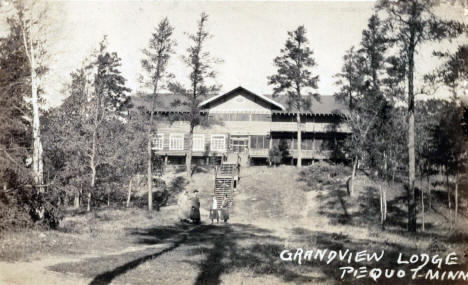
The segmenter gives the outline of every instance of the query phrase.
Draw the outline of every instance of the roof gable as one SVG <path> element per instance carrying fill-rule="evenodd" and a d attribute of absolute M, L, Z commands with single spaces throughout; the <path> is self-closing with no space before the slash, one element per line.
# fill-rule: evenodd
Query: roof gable
<path fill-rule="evenodd" d="M 242 92 L 242 91 L 262 100 L 267 104 L 278 106 L 272 110 L 275 112 L 279 112 L 284 111 L 293 112 L 296 110 L 289 110 L 283 106 L 287 106 L 287 96 L 258 95 L 242 87 L 238 87 L 224 94 L 213 96 L 202 102 L 200 105 L 208 109 L 207 105 L 212 102 L 221 99 L 225 96 L 229 96 L 236 93 Z M 311 108 L 308 110 L 304 110 L 305 113 L 320 114 L 326 114 L 343 113 L 346 108 L 342 103 L 337 101 L 334 96 L 328 95 L 322 95 L 320 101 L 313 100 Z M 175 106 L 171 104 L 175 99 L 183 100 L 184 98 L 178 95 L 163 93 L 156 96 L 155 112 L 187 112 L 189 111 L 187 107 L 182 105 Z M 142 107 L 150 111 L 152 104 L 152 96 L 147 94 L 140 94 L 137 96 L 131 96 L 132 101 L 131 101 L 135 108 Z"/>
<path fill-rule="evenodd" d="M 281 110 L 283 111 L 287 109 L 284 106 L 277 102 L 265 96 L 256 94 L 240 86 L 226 93 L 220 95 L 214 96 L 200 103 L 199 107 L 211 108 L 212 105 L 224 99 L 224 98 L 228 98 L 233 95 L 241 93 L 245 93 L 253 97 L 258 99 L 267 104 L 270 105 L 272 110 Z"/>

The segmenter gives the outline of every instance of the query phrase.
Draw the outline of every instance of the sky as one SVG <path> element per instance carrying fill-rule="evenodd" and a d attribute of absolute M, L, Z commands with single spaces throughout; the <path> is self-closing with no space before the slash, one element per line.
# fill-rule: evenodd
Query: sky
<path fill-rule="evenodd" d="M 305 26 L 310 46 L 317 64 L 314 72 L 320 76 L 318 93 L 325 95 L 331 95 L 337 90 L 334 75 L 342 69 L 344 51 L 360 42 L 362 30 L 366 27 L 368 18 L 373 14 L 374 1 L 307 1 L 273 2 L 165 1 L 50 1 L 52 20 L 49 33 L 50 53 L 50 73 L 45 80 L 47 105 L 54 106 L 60 104 L 66 95 L 62 91 L 63 84 L 69 81 L 69 73 L 79 67 L 84 58 L 90 55 L 98 46 L 104 35 L 108 35 L 109 51 L 115 51 L 122 59 L 121 71 L 128 81 L 127 85 L 135 92 L 141 90 L 138 80 L 141 70 L 142 49 L 146 47 L 154 27 L 166 16 L 175 29 L 174 39 L 177 43 L 176 53 L 170 60 L 169 69 L 180 82 L 187 82 L 188 71 L 181 59 L 189 45 L 186 33 L 193 33 L 201 13 L 205 12 L 209 15 L 208 30 L 213 36 L 207 44 L 207 51 L 224 61 L 214 67 L 217 73 L 216 82 L 222 85 L 221 92 L 226 92 L 241 85 L 257 94 L 269 94 L 273 91 L 266 78 L 276 72 L 272 59 L 278 55 L 286 40 L 288 31 L 295 30 L 300 24 Z M 438 63 L 431 55 L 433 49 L 453 51 L 459 42 L 430 45 L 422 47 L 417 58 L 419 76 L 433 69 Z M 438 12 L 445 16 L 467 22 L 463 9 L 446 6 Z"/>

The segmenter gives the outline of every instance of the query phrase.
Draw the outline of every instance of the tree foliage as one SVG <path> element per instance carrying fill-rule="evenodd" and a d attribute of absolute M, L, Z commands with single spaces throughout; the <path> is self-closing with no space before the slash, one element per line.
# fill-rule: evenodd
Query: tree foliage
<path fill-rule="evenodd" d="M 425 42 L 432 41 L 438 41 L 455 38 L 464 32 L 465 26 L 457 21 L 444 20 L 433 13 L 434 6 L 438 5 L 438 1 L 432 0 L 419 0 L 401 1 L 381 0 L 377 3 L 376 10 L 385 14 L 385 20 L 386 24 L 389 28 L 389 36 L 400 57 L 395 57 L 395 63 L 404 73 L 407 85 L 408 127 L 408 188 L 410 193 L 409 200 L 408 223 L 410 231 L 416 231 L 416 201 L 414 184 L 416 163 L 415 152 L 415 125 L 414 121 L 415 105 L 415 90 L 414 77 L 416 64 L 415 57 L 418 47 Z"/>
<path fill-rule="evenodd" d="M 152 149 L 151 144 L 153 132 L 153 121 L 156 97 L 158 90 L 164 88 L 165 81 L 173 77 L 167 70 L 167 67 L 170 57 L 173 53 L 173 47 L 175 43 L 172 39 L 173 28 L 169 23 L 168 19 L 164 18 L 160 23 L 150 39 L 148 48 L 143 50 L 144 57 L 141 62 L 145 75 L 140 77 L 144 87 L 152 89 L 152 103 L 149 122 L 149 127 L 147 133 L 147 176 L 148 198 L 148 208 L 151 212 L 153 206 L 152 189 L 152 184 L 153 176 L 152 171 L 153 167 L 152 162 Z"/>
<path fill-rule="evenodd" d="M 277 68 L 276 74 L 269 77 L 267 82 L 271 85 L 274 85 L 273 96 L 283 95 L 287 96 L 287 102 L 289 110 L 297 112 L 297 167 L 302 165 L 301 158 L 302 160 L 301 149 L 302 144 L 301 127 L 301 121 L 300 112 L 309 111 L 312 104 L 312 98 L 318 101 L 320 100 L 319 94 L 312 91 L 318 88 L 319 75 L 313 75 L 313 69 L 316 65 L 313 55 L 313 51 L 310 49 L 306 35 L 306 31 L 304 26 L 299 26 L 296 30 L 288 32 L 288 39 L 286 40 L 285 47 L 280 50 L 280 55 L 274 59 L 274 63 Z"/>
<path fill-rule="evenodd" d="M 187 55 L 183 56 L 183 61 L 188 67 L 190 71 L 189 75 L 190 87 L 184 87 L 181 83 L 175 82 L 169 83 L 169 88 L 173 94 L 177 96 L 172 102 L 172 106 L 183 106 L 188 112 L 180 113 L 171 119 L 186 121 L 189 123 L 189 135 L 188 139 L 189 143 L 186 158 L 187 175 L 190 177 L 192 173 L 191 161 L 192 159 L 192 138 L 194 128 L 198 126 L 208 126 L 210 122 L 207 116 L 201 113 L 200 103 L 210 95 L 214 94 L 219 91 L 220 87 L 210 81 L 216 78 L 216 74 L 213 69 L 213 65 L 220 62 L 219 58 L 212 57 L 209 52 L 205 50 L 207 41 L 212 37 L 207 30 L 208 14 L 202 13 L 198 22 L 197 31 L 193 34 L 189 34 L 188 37 L 192 45 L 187 50 Z"/>

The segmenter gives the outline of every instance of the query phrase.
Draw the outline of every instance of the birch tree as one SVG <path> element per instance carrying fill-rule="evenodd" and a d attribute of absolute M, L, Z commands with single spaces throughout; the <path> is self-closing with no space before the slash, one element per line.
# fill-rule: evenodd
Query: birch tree
<path fill-rule="evenodd" d="M 47 19 L 48 7 L 44 1 L 23 1 L 19 0 L 14 2 L 16 15 L 21 32 L 23 47 L 28 60 L 30 89 L 30 101 L 32 112 L 32 175 L 35 185 L 39 187 L 39 191 L 43 192 L 43 176 L 43 151 L 41 139 L 40 112 L 40 101 L 41 79 L 47 69 L 44 65 L 44 61 L 46 54 L 46 37 L 45 32 L 47 24 Z"/>
<path fill-rule="evenodd" d="M 433 0 L 380 0 L 376 6 L 377 11 L 384 13 L 389 27 L 391 36 L 400 55 L 399 59 L 405 68 L 405 74 L 407 85 L 408 155 L 408 187 L 409 191 L 408 224 L 408 230 L 413 232 L 416 231 L 416 200 L 414 182 L 415 184 L 415 117 L 415 91 L 414 76 L 416 64 L 415 59 L 418 49 L 423 43 L 433 41 L 455 38 L 463 32 L 464 26 L 457 22 L 444 20 L 434 14 L 433 10 L 439 1 Z"/>
<path fill-rule="evenodd" d="M 188 121 L 189 125 L 188 141 L 189 143 L 186 155 L 186 166 L 187 176 L 190 178 L 192 174 L 192 156 L 193 136 L 194 128 L 198 126 L 207 126 L 209 123 L 207 116 L 202 114 L 199 104 L 209 96 L 219 91 L 221 87 L 209 81 L 215 79 L 216 74 L 212 67 L 222 60 L 211 56 L 206 49 L 206 45 L 211 36 L 207 29 L 208 14 L 202 13 L 199 20 L 196 32 L 188 35 L 190 41 L 192 45 L 187 49 L 187 55 L 183 57 L 184 63 L 189 67 L 190 73 L 189 75 L 190 87 L 184 87 L 181 83 L 175 82 L 171 83 L 169 87 L 173 94 L 181 96 L 183 98 L 173 100 L 172 105 L 175 106 L 180 105 L 185 107 L 188 111 L 172 118 L 178 120 Z"/>
<path fill-rule="evenodd" d="M 153 210 L 152 185 L 152 181 L 153 177 L 152 172 L 152 153 L 151 142 L 154 130 L 153 121 L 157 92 L 164 87 L 165 81 L 173 76 L 167 72 L 167 67 L 170 57 L 173 53 L 173 47 L 175 46 L 175 42 L 171 39 L 173 32 L 173 28 L 169 23 L 168 19 L 164 18 L 159 24 L 153 33 L 149 42 L 148 48 L 143 50 L 143 54 L 144 56 L 141 62 L 142 67 L 145 72 L 144 76 L 142 76 L 142 82 L 145 87 L 151 89 L 152 104 L 151 106 L 149 126 L 147 136 L 147 176 L 148 198 L 148 210 Z"/>
<path fill-rule="evenodd" d="M 299 26 L 296 30 L 288 32 L 288 38 L 283 49 L 280 50 L 280 55 L 274 59 L 274 63 L 277 68 L 277 73 L 268 78 L 268 84 L 274 85 L 273 96 L 284 95 L 288 96 L 288 105 L 289 109 L 296 112 L 297 132 L 297 167 L 302 166 L 302 124 L 300 114 L 301 112 L 310 110 L 312 103 L 312 98 L 320 102 L 320 95 L 312 91 L 318 88 L 319 75 L 313 75 L 312 70 L 316 65 L 313 55 L 313 51 L 310 49 L 308 40 L 306 36 L 306 30 L 304 26 Z"/>

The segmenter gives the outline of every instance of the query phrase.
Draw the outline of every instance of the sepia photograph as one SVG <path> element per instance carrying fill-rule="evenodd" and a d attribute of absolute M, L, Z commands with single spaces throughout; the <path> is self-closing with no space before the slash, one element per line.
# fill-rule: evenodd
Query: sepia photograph
<path fill-rule="evenodd" d="M 0 0 L 0 285 L 242 285 L 271 284 L 366 285 L 376 284 L 399 285 L 468 285 L 468 0 L 217 1 L 175 0 Z"/>

